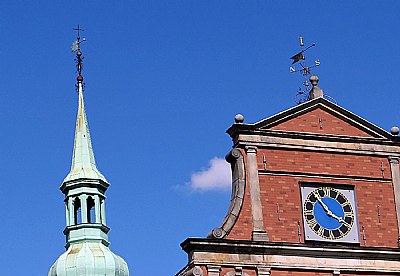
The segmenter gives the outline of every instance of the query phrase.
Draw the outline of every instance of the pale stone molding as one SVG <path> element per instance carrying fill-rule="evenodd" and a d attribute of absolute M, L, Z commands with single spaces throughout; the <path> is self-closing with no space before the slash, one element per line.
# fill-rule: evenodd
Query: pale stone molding
<path fill-rule="evenodd" d="M 227 154 L 225 158 L 227 162 L 231 163 L 232 177 L 232 192 L 230 204 L 228 211 L 220 227 L 213 229 L 208 235 L 209 238 L 216 238 L 221 239 L 226 237 L 226 236 L 231 230 L 236 222 L 242 208 L 245 191 L 245 172 L 244 159 L 240 149 L 234 148 Z"/>
<path fill-rule="evenodd" d="M 271 268 L 269 267 L 262 267 L 258 266 L 257 269 L 258 276 L 269 276 L 271 273 Z"/>
<path fill-rule="evenodd" d="M 187 266 L 179 272 L 176 276 L 203 276 L 204 274 L 202 269 L 200 268 L 202 267 L 197 266 L 189 267 L 191 266 Z"/>
<path fill-rule="evenodd" d="M 337 276 L 340 275 L 340 270 L 334 270 L 333 272 L 333 276 Z"/>
<path fill-rule="evenodd" d="M 237 276 L 245 276 L 242 267 L 235 267 L 235 270 L 231 272 L 234 272 L 234 274 L 232 275 Z"/>
<path fill-rule="evenodd" d="M 244 272 L 243 273 L 243 268 L 241 267 L 235 267 L 234 270 L 230 271 L 223 275 L 226 276 L 250 276 L 250 275 Z"/>
<path fill-rule="evenodd" d="M 255 146 L 272 147 L 277 149 L 294 150 L 305 150 L 321 152 L 343 153 L 354 154 L 359 154 L 377 156 L 382 156 L 386 157 L 391 154 L 400 156 L 400 149 L 397 145 L 393 145 L 392 141 L 387 141 L 379 139 L 358 138 L 343 136 L 334 136 L 324 135 L 326 136 L 308 134 L 293 132 L 287 132 L 271 130 L 263 130 L 262 135 L 261 133 L 253 134 L 246 133 L 240 134 L 236 137 L 234 143 L 238 146 L 244 146 L 248 145 Z"/>
<path fill-rule="evenodd" d="M 246 146 L 247 160 L 247 167 L 249 188 L 251 204 L 252 219 L 253 221 L 252 239 L 255 241 L 268 241 L 269 239 L 264 227 L 263 218 L 262 205 L 260 195 L 259 179 L 257 161 L 257 147 L 251 146 Z"/>
<path fill-rule="evenodd" d="M 392 180 L 394 192 L 394 196 L 396 209 L 398 232 L 398 245 L 400 248 L 400 172 L 399 161 L 399 157 L 395 157 L 391 156 L 389 157 L 388 157 L 390 165 L 391 171 Z"/>
<path fill-rule="evenodd" d="M 400 256 L 397 248 L 349 247 L 338 247 L 335 245 L 327 245 L 311 247 L 303 244 L 293 244 L 287 243 L 282 244 L 251 242 L 247 241 L 227 240 L 193 239 L 188 239 L 181 245 L 186 252 L 190 252 L 188 262 L 198 264 L 217 265 L 223 267 L 242 267 L 255 268 L 261 272 L 261 268 L 267 268 L 283 270 L 290 269 L 302 270 L 310 272 L 318 271 L 332 274 L 335 271 L 345 271 L 350 274 L 394 274 L 400 272 Z M 268 273 L 268 269 L 263 271 Z M 258 276 L 265 276 L 261 274 Z"/>
<path fill-rule="evenodd" d="M 185 276 L 203 276 L 203 272 L 201 268 L 197 266 L 196 266 L 192 268 L 183 275 Z"/>
<path fill-rule="evenodd" d="M 208 276 L 220 276 L 221 266 L 217 265 L 207 265 L 207 268 Z"/>

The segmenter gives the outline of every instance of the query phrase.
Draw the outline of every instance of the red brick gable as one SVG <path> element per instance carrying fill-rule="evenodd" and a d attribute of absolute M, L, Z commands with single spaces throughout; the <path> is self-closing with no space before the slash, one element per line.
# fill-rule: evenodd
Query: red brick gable
<path fill-rule="evenodd" d="M 234 140 L 242 133 L 249 133 L 255 131 L 267 136 L 276 134 L 277 135 L 282 134 L 283 132 L 303 134 L 307 136 L 312 135 L 326 135 L 326 137 L 357 137 L 363 139 L 378 139 L 384 141 L 390 141 L 394 138 L 390 133 L 380 128 L 359 116 L 323 98 L 317 98 L 286 110 L 253 124 L 247 124 L 241 123 L 234 124 L 226 131 Z"/>
<path fill-rule="evenodd" d="M 364 275 L 377 276 L 400 275 L 399 241 L 400 223 L 400 137 L 387 132 L 353 113 L 323 98 L 316 98 L 271 116 L 253 124 L 247 124 L 238 119 L 227 131 L 233 141 L 234 147 L 226 156 L 226 161 L 230 163 L 232 171 L 232 194 L 227 213 L 220 227 L 214 228 L 205 239 L 187 239 L 182 245 L 189 257 L 188 265 L 177 276 L 192 275 L 201 268 L 204 276 L 230 276 L 235 275 L 258 276 L 326 276 L 330 275 L 359 276 Z M 348 195 L 347 205 L 347 215 L 342 219 L 316 196 L 314 202 L 319 201 L 321 212 L 344 224 L 347 218 L 351 231 L 344 234 L 344 238 L 336 239 L 332 236 L 313 237 L 316 228 L 310 229 L 310 215 L 316 222 L 317 210 L 310 212 L 309 199 L 314 192 L 325 188 L 329 190 L 340 190 Z M 327 197 L 338 200 L 337 193 L 332 198 L 330 192 Z"/>
<path fill-rule="evenodd" d="M 373 137 L 372 135 L 356 127 L 335 115 L 328 112 L 319 107 L 304 114 L 291 118 L 288 120 L 271 127 L 268 129 L 275 130 L 301 132 L 323 134 L 366 137 Z"/>

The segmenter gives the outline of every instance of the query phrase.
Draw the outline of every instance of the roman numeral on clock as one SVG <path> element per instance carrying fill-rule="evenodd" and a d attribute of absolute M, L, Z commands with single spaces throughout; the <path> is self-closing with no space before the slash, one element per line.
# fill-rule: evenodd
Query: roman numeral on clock
<path fill-rule="evenodd" d="M 332 197 L 330 196 L 331 190 L 331 188 L 327 187 L 323 187 L 322 189 L 324 192 L 325 197 Z"/>
<path fill-rule="evenodd" d="M 316 220 L 315 219 L 314 217 L 313 219 L 309 220 L 307 220 L 307 222 L 311 229 L 312 228 L 313 228 L 318 224 Z"/>

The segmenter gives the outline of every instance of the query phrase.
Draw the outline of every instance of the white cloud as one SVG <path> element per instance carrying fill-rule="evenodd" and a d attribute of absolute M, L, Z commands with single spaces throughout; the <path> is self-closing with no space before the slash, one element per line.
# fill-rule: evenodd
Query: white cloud
<path fill-rule="evenodd" d="M 196 172 L 192 174 L 191 179 L 189 185 L 191 189 L 196 191 L 217 190 L 228 190 L 231 186 L 231 172 L 230 165 L 224 159 L 215 157 L 209 161 L 209 166 L 207 169 Z"/>

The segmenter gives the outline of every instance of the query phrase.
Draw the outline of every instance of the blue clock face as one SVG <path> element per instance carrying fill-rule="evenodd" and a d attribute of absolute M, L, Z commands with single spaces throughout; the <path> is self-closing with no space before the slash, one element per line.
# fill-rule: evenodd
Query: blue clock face
<path fill-rule="evenodd" d="M 333 240 L 341 239 L 349 233 L 353 226 L 354 222 L 354 212 L 350 202 L 340 191 L 330 187 L 321 187 L 310 192 L 304 202 L 304 217 L 307 224 L 317 235 L 326 239 Z"/>

